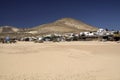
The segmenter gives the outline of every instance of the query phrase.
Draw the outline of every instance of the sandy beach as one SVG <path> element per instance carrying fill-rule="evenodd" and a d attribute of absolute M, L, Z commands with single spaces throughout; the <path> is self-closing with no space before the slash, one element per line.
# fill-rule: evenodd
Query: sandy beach
<path fill-rule="evenodd" d="M 108 42 L 90 41 L 79 41 L 75 42 L 47 42 L 43 43 L 25 42 L 18 42 L 14 44 L 4 44 L 0 43 L 0 80 L 120 80 L 120 43 L 114 42 Z"/>

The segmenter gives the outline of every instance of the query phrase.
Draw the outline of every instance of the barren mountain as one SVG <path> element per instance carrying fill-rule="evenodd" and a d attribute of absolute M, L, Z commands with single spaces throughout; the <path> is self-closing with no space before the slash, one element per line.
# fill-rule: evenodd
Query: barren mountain
<path fill-rule="evenodd" d="M 81 21 L 70 18 L 63 18 L 61 19 L 56 21 L 52 23 L 46 24 L 41 25 L 33 28 L 29 29 L 29 33 L 63 33 L 74 32 L 78 33 L 76 32 L 87 31 L 96 31 L 98 28 L 91 26 L 82 22 Z"/>
<path fill-rule="evenodd" d="M 0 29 L 0 33 L 14 33 L 19 31 L 19 29 L 11 26 L 1 26 Z"/>
<path fill-rule="evenodd" d="M 69 33 L 73 32 L 74 33 L 78 33 L 82 31 L 96 31 L 98 28 L 91 26 L 82 22 L 81 21 L 70 18 L 63 18 L 61 19 L 51 23 L 45 24 L 31 28 L 21 29 L 10 26 L 1 26 L 0 29 L 0 37 L 3 37 L 9 34 L 9 36 L 14 36 L 12 37 L 17 36 L 17 37 L 24 36 L 33 36 L 46 34 L 57 33 L 63 34 L 64 33 Z"/>

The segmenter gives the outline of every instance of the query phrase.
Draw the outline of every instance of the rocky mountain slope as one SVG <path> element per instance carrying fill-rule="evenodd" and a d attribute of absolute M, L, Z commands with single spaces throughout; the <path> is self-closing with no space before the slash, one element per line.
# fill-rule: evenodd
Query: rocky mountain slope
<path fill-rule="evenodd" d="M 30 28 L 24 29 L 22 29 L 10 26 L 1 26 L 0 29 L 0 38 L 1 36 L 3 37 L 7 35 L 16 36 L 31 36 L 42 35 L 47 34 L 58 33 L 62 34 L 67 33 L 72 33 L 70 32 L 77 33 L 78 33 L 82 31 L 96 31 L 98 28 L 91 26 L 85 23 L 78 20 L 77 20 L 70 18 L 63 18 L 58 20 L 57 20 L 51 23 L 45 24 Z"/>
<path fill-rule="evenodd" d="M 38 26 L 35 27 L 28 30 L 30 33 L 63 33 L 74 32 L 78 33 L 76 32 L 87 31 L 96 31 L 98 28 L 91 26 L 82 22 L 81 21 L 70 18 L 63 18 L 61 19 L 51 23 L 45 24 Z"/>

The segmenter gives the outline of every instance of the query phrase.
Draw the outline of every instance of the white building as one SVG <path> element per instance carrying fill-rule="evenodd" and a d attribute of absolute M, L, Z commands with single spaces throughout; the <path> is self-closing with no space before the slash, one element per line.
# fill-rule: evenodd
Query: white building
<path fill-rule="evenodd" d="M 99 28 L 101 29 L 97 30 L 96 35 L 101 36 L 102 36 L 106 35 L 107 31 L 105 29 Z"/>

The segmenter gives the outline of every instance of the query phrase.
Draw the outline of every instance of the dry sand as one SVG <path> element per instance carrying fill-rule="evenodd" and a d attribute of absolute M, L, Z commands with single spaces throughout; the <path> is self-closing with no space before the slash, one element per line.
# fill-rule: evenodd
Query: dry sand
<path fill-rule="evenodd" d="M 86 42 L 80 41 L 77 42 L 61 42 L 57 43 L 49 42 L 43 43 L 23 42 L 19 42 L 15 44 L 0 44 L 0 80 L 120 80 L 120 43 L 112 42 L 106 42 L 88 41 L 84 41 Z"/>

